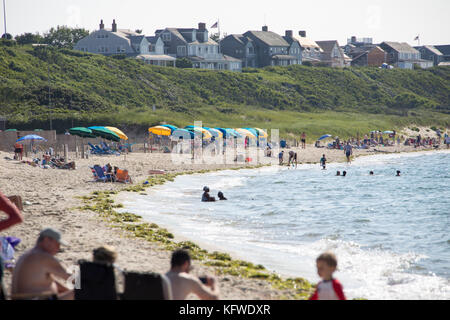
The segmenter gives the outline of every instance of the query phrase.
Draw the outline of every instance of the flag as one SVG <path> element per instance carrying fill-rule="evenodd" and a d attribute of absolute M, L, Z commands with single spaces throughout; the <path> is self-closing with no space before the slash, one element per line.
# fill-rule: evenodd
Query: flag
<path fill-rule="evenodd" d="M 419 35 L 415 37 L 414 40 L 419 40 Z"/>
<path fill-rule="evenodd" d="M 212 28 L 218 28 L 218 22 L 217 22 L 212 26 L 210 27 Z"/>

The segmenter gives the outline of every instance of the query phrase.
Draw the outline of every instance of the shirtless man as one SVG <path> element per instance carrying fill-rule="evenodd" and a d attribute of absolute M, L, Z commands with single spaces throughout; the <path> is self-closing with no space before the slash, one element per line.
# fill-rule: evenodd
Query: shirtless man
<path fill-rule="evenodd" d="M 11 291 L 13 299 L 54 299 L 69 300 L 73 299 L 73 290 L 70 290 L 56 278 L 66 280 L 71 276 L 54 256 L 59 252 L 61 244 L 65 244 L 61 239 L 60 233 L 52 229 L 46 229 L 41 232 L 34 248 L 30 250 L 20 257 L 14 270 L 12 281 L 12 289 Z"/>
<path fill-rule="evenodd" d="M 189 274 L 189 271 L 192 270 L 191 259 L 188 250 L 180 249 L 173 252 L 171 260 L 171 270 L 165 274 L 170 280 L 172 288 L 173 300 L 183 300 L 191 293 L 193 293 L 203 300 L 219 300 L 219 289 L 216 282 L 216 279 L 211 277 L 207 277 L 204 285 L 199 278 Z"/>

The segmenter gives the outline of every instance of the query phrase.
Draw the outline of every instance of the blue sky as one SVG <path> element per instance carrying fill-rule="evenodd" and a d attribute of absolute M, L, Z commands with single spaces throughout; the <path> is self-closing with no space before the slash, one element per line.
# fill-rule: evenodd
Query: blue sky
<path fill-rule="evenodd" d="M 399 41 L 417 45 L 416 36 L 420 34 L 421 44 L 450 44 L 450 20 L 448 16 L 450 9 L 450 0 L 430 0 L 426 1 L 410 0 L 344 0 L 340 1 L 332 0 L 311 1 L 295 0 L 264 0 L 254 1 L 232 0 L 223 1 L 203 0 L 184 1 L 178 0 L 167 1 L 131 0 L 126 1 L 110 0 L 5 0 L 7 16 L 7 31 L 14 36 L 25 32 L 42 33 L 58 25 L 78 26 L 93 31 L 97 28 L 101 18 L 108 28 L 115 18 L 119 28 L 128 29 L 142 29 L 146 35 L 153 35 L 155 30 L 166 27 L 196 27 L 199 22 L 206 22 L 208 29 L 219 19 L 222 33 L 243 33 L 249 30 L 259 30 L 266 23 L 270 30 L 284 35 L 285 30 L 306 30 L 307 36 L 315 40 L 338 40 L 340 44 L 345 44 L 348 38 L 352 36 L 373 38 L 375 43 L 383 41 Z M 1 4 L 1 17 L 0 34 L 4 33 L 3 7 Z"/>

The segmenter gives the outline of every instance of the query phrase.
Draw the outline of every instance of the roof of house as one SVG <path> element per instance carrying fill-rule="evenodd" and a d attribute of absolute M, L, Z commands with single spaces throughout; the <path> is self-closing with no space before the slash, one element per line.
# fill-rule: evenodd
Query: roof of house
<path fill-rule="evenodd" d="M 243 35 L 245 36 L 252 35 L 264 43 L 269 46 L 284 46 L 289 47 L 289 43 L 281 36 L 273 32 L 269 31 L 248 31 Z"/>
<path fill-rule="evenodd" d="M 243 45 L 247 45 L 249 42 L 253 42 L 253 40 L 248 37 L 241 34 L 232 34 L 227 37 L 231 37 L 238 42 Z"/>
<path fill-rule="evenodd" d="M 219 45 L 215 41 L 208 37 L 208 40 L 206 41 L 199 40 L 199 37 L 197 36 L 195 41 L 192 41 L 192 36 L 191 36 L 194 30 L 197 32 L 202 32 L 198 29 L 192 28 L 168 28 L 164 29 L 159 29 L 155 31 L 155 34 L 158 35 L 166 30 L 169 31 L 180 40 L 186 42 L 190 44 L 204 44 Z"/>
<path fill-rule="evenodd" d="M 140 59 L 149 60 L 158 60 L 171 61 L 175 61 L 176 59 L 176 58 L 166 55 L 156 55 L 144 54 L 140 54 L 142 55 L 138 55 L 136 58 Z"/>
<path fill-rule="evenodd" d="M 435 48 L 440 51 L 443 55 L 450 55 L 450 45 L 434 45 L 434 49 Z"/>
<path fill-rule="evenodd" d="M 427 49 L 433 53 L 433 54 L 441 56 L 443 55 L 441 51 L 439 51 L 436 47 L 429 45 L 424 45 L 423 47 Z M 415 49 L 419 49 L 421 47 L 414 47 Z"/>
<path fill-rule="evenodd" d="M 398 52 L 407 53 L 418 53 L 418 51 L 405 42 L 402 43 L 398 42 L 392 42 L 386 41 L 381 44 L 385 44 L 393 49 Z"/>
<path fill-rule="evenodd" d="M 324 50 L 313 40 L 306 37 L 295 36 L 295 34 L 292 38 L 298 41 L 301 47 L 304 48 L 318 48 L 320 52 Z"/>
<path fill-rule="evenodd" d="M 325 53 L 330 53 L 336 45 L 339 47 L 337 40 L 328 40 L 326 41 L 316 41 L 317 44 L 322 48 Z"/>
<path fill-rule="evenodd" d="M 157 40 L 158 42 L 159 36 L 147 36 L 146 38 L 148 42 L 152 44 L 156 44 Z"/>

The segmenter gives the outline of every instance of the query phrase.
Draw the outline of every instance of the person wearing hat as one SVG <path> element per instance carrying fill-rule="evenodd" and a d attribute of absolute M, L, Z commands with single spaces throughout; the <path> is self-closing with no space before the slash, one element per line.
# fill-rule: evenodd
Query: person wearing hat
<path fill-rule="evenodd" d="M 60 250 L 60 245 L 67 245 L 61 238 L 61 234 L 56 230 L 48 228 L 41 231 L 37 240 L 35 247 L 22 255 L 19 259 L 14 270 L 12 281 L 12 290 L 11 288 L 12 299 L 27 300 L 31 299 L 50 300 L 54 299 L 69 300 L 73 299 L 73 291 L 66 287 L 59 279 L 68 280 L 71 276 L 55 257 Z"/>

